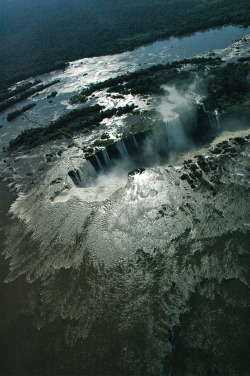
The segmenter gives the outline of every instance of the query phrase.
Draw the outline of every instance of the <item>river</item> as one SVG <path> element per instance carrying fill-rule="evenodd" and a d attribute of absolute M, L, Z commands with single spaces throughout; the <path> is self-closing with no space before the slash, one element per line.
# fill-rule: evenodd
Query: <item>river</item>
<path fill-rule="evenodd" d="M 5 147 L 9 140 L 25 129 L 37 126 L 29 122 L 26 118 L 21 116 L 11 122 L 7 122 L 7 114 L 14 110 L 18 110 L 30 103 L 35 103 L 36 107 L 26 113 L 31 120 L 40 124 L 48 125 L 51 120 L 55 120 L 61 115 L 71 110 L 76 107 L 69 104 L 69 99 L 83 88 L 91 84 L 113 77 L 157 64 L 162 64 L 186 58 L 191 58 L 203 55 L 207 56 L 212 49 L 216 57 L 221 57 L 229 61 L 236 61 L 238 55 L 245 56 L 249 47 L 249 40 L 241 37 L 248 35 L 250 28 L 245 29 L 241 27 L 232 26 L 228 26 L 217 29 L 213 29 L 195 33 L 191 35 L 177 38 L 173 37 L 166 40 L 156 42 L 146 46 L 138 48 L 133 51 L 115 55 L 82 59 L 70 63 L 68 68 L 64 71 L 59 71 L 36 77 L 45 83 L 57 80 L 61 82 L 41 92 L 40 94 L 18 104 L 2 113 L 0 117 L 0 123 L 3 127 L 0 130 L 1 144 Z M 126 100 L 114 102 L 117 106 L 121 105 L 125 105 L 131 101 L 130 97 Z M 49 103 L 48 95 L 54 91 L 57 91 L 57 96 Z M 91 104 L 97 102 L 94 98 Z M 107 100 L 103 103 L 107 106 Z M 139 106 L 144 104 L 138 102 Z"/>
<path fill-rule="evenodd" d="M 246 130 L 219 135 L 212 146 L 208 144 L 201 150 L 192 150 L 170 165 L 155 166 L 120 180 L 118 175 L 115 184 L 106 183 L 88 188 L 73 186 L 68 173 L 69 169 L 84 170 L 82 146 L 65 147 L 61 157 L 46 163 L 45 154 L 53 152 L 53 145 L 47 145 L 1 164 L 19 188 L 18 198 L 7 190 L 6 183 L 13 184 L 12 180 L 0 183 L 0 215 L 2 256 L 0 297 L 2 309 L 0 315 L 1 375 L 32 376 L 118 376 L 237 375 L 247 376 L 247 311 L 246 304 L 248 292 L 247 268 L 249 237 L 247 224 L 249 188 L 249 148 Z M 32 99 L 38 103 L 29 115 L 46 123 L 72 108 L 68 103 L 69 97 L 85 85 L 145 66 L 199 55 L 214 50 L 216 55 L 235 61 L 239 50 L 245 56 L 248 40 L 241 38 L 250 31 L 230 26 L 180 38 L 171 38 L 124 54 L 80 60 L 71 64 L 65 72 L 53 72 L 40 78 L 45 82 L 59 78 L 61 83 Z M 2 120 L 1 146 L 6 145 L 9 139 L 31 125 L 19 119 L 9 125 Z M 197 169 L 203 177 L 191 186 L 184 175 L 192 172 Z M 215 149 L 216 142 L 224 142 L 225 152 L 221 157 Z M 56 88 L 58 95 L 50 105 L 45 97 Z M 10 206 L 13 219 L 7 215 Z M 230 140 L 234 136 L 240 137 L 238 141 Z"/>

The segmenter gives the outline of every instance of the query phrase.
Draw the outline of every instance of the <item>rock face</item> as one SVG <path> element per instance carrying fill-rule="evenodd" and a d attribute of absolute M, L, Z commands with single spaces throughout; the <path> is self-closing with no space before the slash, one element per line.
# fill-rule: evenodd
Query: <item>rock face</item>
<path fill-rule="evenodd" d="M 140 148 L 142 152 L 143 144 L 150 132 L 142 132 L 135 135 L 130 136 L 115 142 L 111 145 L 109 145 L 105 148 L 106 152 L 101 150 L 96 153 L 86 157 L 86 159 L 90 161 L 96 171 L 100 171 L 103 168 L 110 168 L 114 161 L 123 159 L 128 158 L 139 158 L 140 154 Z M 107 153 L 108 159 L 106 158 L 104 153 Z"/>
<path fill-rule="evenodd" d="M 129 158 L 140 165 L 150 166 L 149 160 L 157 156 L 160 160 L 165 161 L 171 151 L 187 148 L 190 141 L 199 142 L 207 141 L 209 137 L 213 136 L 219 129 L 215 125 L 217 119 L 213 111 L 204 111 L 201 105 L 197 111 L 190 110 L 183 113 L 177 118 L 156 127 L 151 130 L 143 131 L 133 135 L 128 136 L 117 141 L 103 149 L 95 153 L 90 154 L 86 153 L 86 159 L 89 160 L 97 172 L 103 169 L 108 169 L 113 165 L 115 161 Z"/>

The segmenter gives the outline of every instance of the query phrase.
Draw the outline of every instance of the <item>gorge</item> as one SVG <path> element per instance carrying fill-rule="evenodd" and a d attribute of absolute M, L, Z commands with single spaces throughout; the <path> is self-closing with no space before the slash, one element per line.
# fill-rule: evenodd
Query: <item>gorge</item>
<path fill-rule="evenodd" d="M 249 238 L 248 216 L 249 180 L 249 30 L 229 27 L 229 38 L 225 43 L 217 36 L 227 34 L 226 28 L 192 36 L 187 40 L 170 39 L 124 54 L 86 59 L 70 63 L 67 69 L 36 78 L 45 83 L 61 80 L 27 101 L 37 104 L 27 112 L 28 119 L 19 117 L 7 123 L 7 111 L 2 112 L 1 145 L 1 175 L 0 194 L 4 203 L 0 211 L 2 259 L 1 272 L 4 277 L 1 293 L 7 304 L 1 315 L 3 337 L 3 374 L 46 375 L 154 376 L 159 375 L 247 375 L 247 301 L 249 285 L 247 266 Z M 195 52 L 181 51 L 179 43 L 188 45 L 210 34 L 209 48 L 194 46 Z M 157 48 L 168 50 L 164 64 Z M 16 363 L 12 365 L 9 349 L 15 349 Z M 145 68 L 138 68 L 146 55 Z M 57 92 L 56 96 L 48 98 L 52 91 Z M 27 104 L 25 99 L 16 109 Z"/>

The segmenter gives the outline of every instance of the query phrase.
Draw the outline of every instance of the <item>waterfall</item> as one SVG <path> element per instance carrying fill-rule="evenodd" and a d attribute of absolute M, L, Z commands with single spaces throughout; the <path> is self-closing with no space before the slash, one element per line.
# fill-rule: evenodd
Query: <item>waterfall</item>
<path fill-rule="evenodd" d="M 89 185 L 91 181 L 92 181 L 97 178 L 97 174 L 94 167 L 93 166 L 90 161 L 85 161 L 79 168 L 79 170 L 75 168 L 69 171 L 68 174 L 72 180 L 75 186 L 80 187 L 85 187 Z"/>
<path fill-rule="evenodd" d="M 217 129 L 220 129 L 220 121 L 219 114 L 217 110 L 215 110 L 215 116 L 217 125 Z"/>
<path fill-rule="evenodd" d="M 110 167 L 111 165 L 111 161 L 108 153 L 106 149 L 103 149 L 102 152 L 103 158 L 107 167 Z"/>
<path fill-rule="evenodd" d="M 70 170 L 68 173 L 68 174 L 71 178 L 73 182 L 76 186 L 80 186 L 82 183 L 80 175 L 78 170 L 76 169 L 72 169 L 74 170 Z"/>
<path fill-rule="evenodd" d="M 173 148 L 179 150 L 177 149 L 182 149 L 186 147 L 188 143 L 188 139 L 184 131 L 183 126 L 179 117 L 177 117 L 174 119 L 169 121 L 166 125 L 166 129 L 168 140 L 168 145 Z"/>
<path fill-rule="evenodd" d="M 138 150 L 138 143 L 137 143 L 135 135 L 132 136 L 132 137 L 137 150 Z"/>
<path fill-rule="evenodd" d="M 103 167 L 98 156 L 99 155 L 95 155 L 95 158 L 100 169 L 101 171 Z"/>
<path fill-rule="evenodd" d="M 86 161 L 84 165 L 86 166 L 89 173 L 89 175 L 94 176 L 96 176 L 96 171 L 91 162 L 87 160 Z"/>
<path fill-rule="evenodd" d="M 90 161 L 85 161 L 80 169 L 80 174 L 82 182 L 83 180 L 86 183 L 88 183 L 88 180 L 91 179 L 96 178 L 97 174 L 95 169 L 91 163 Z"/>
<path fill-rule="evenodd" d="M 220 129 L 220 125 L 219 114 L 216 110 L 210 110 L 206 108 L 204 102 L 202 105 L 203 112 L 208 115 L 208 117 L 210 124 L 213 129 Z"/>
<path fill-rule="evenodd" d="M 129 156 L 129 154 L 126 148 L 124 141 L 122 139 L 118 141 L 115 144 L 116 147 L 120 154 L 122 159 L 127 159 Z"/>

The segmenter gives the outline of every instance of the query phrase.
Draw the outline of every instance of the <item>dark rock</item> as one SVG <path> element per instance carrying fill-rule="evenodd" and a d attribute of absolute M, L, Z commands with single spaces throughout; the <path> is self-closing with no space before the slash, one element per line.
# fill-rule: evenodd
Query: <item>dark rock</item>
<path fill-rule="evenodd" d="M 138 168 L 128 173 L 128 176 L 133 176 L 137 174 L 142 174 L 145 170 L 145 168 Z"/>
<path fill-rule="evenodd" d="M 108 132 L 104 133 L 101 135 L 101 139 L 109 139 L 110 137 L 108 133 L 106 133 Z"/>
<path fill-rule="evenodd" d="M 181 175 L 181 180 L 187 180 L 188 178 L 188 174 L 185 173 Z"/>
<path fill-rule="evenodd" d="M 245 139 L 240 137 L 236 137 L 234 140 L 235 142 L 241 145 L 243 145 L 247 142 L 246 141 Z"/>
<path fill-rule="evenodd" d="M 198 170 L 195 170 L 193 173 L 196 178 L 200 179 L 202 176 L 202 172 Z"/>
<path fill-rule="evenodd" d="M 86 150 L 87 153 L 93 153 L 94 151 L 94 149 L 90 147 L 89 146 Z"/>
<path fill-rule="evenodd" d="M 59 183 L 62 181 L 62 178 L 58 177 L 58 178 L 52 181 L 51 184 L 52 185 Z"/>
<path fill-rule="evenodd" d="M 216 147 L 210 151 L 212 152 L 210 153 L 215 154 L 220 154 L 222 151 L 222 149 L 218 147 Z"/>
<path fill-rule="evenodd" d="M 237 149 L 234 147 L 228 147 L 227 150 L 228 153 L 237 153 Z"/>
<path fill-rule="evenodd" d="M 189 166 L 191 171 L 195 171 L 198 167 L 196 164 L 192 163 L 191 162 L 190 166 Z"/>

